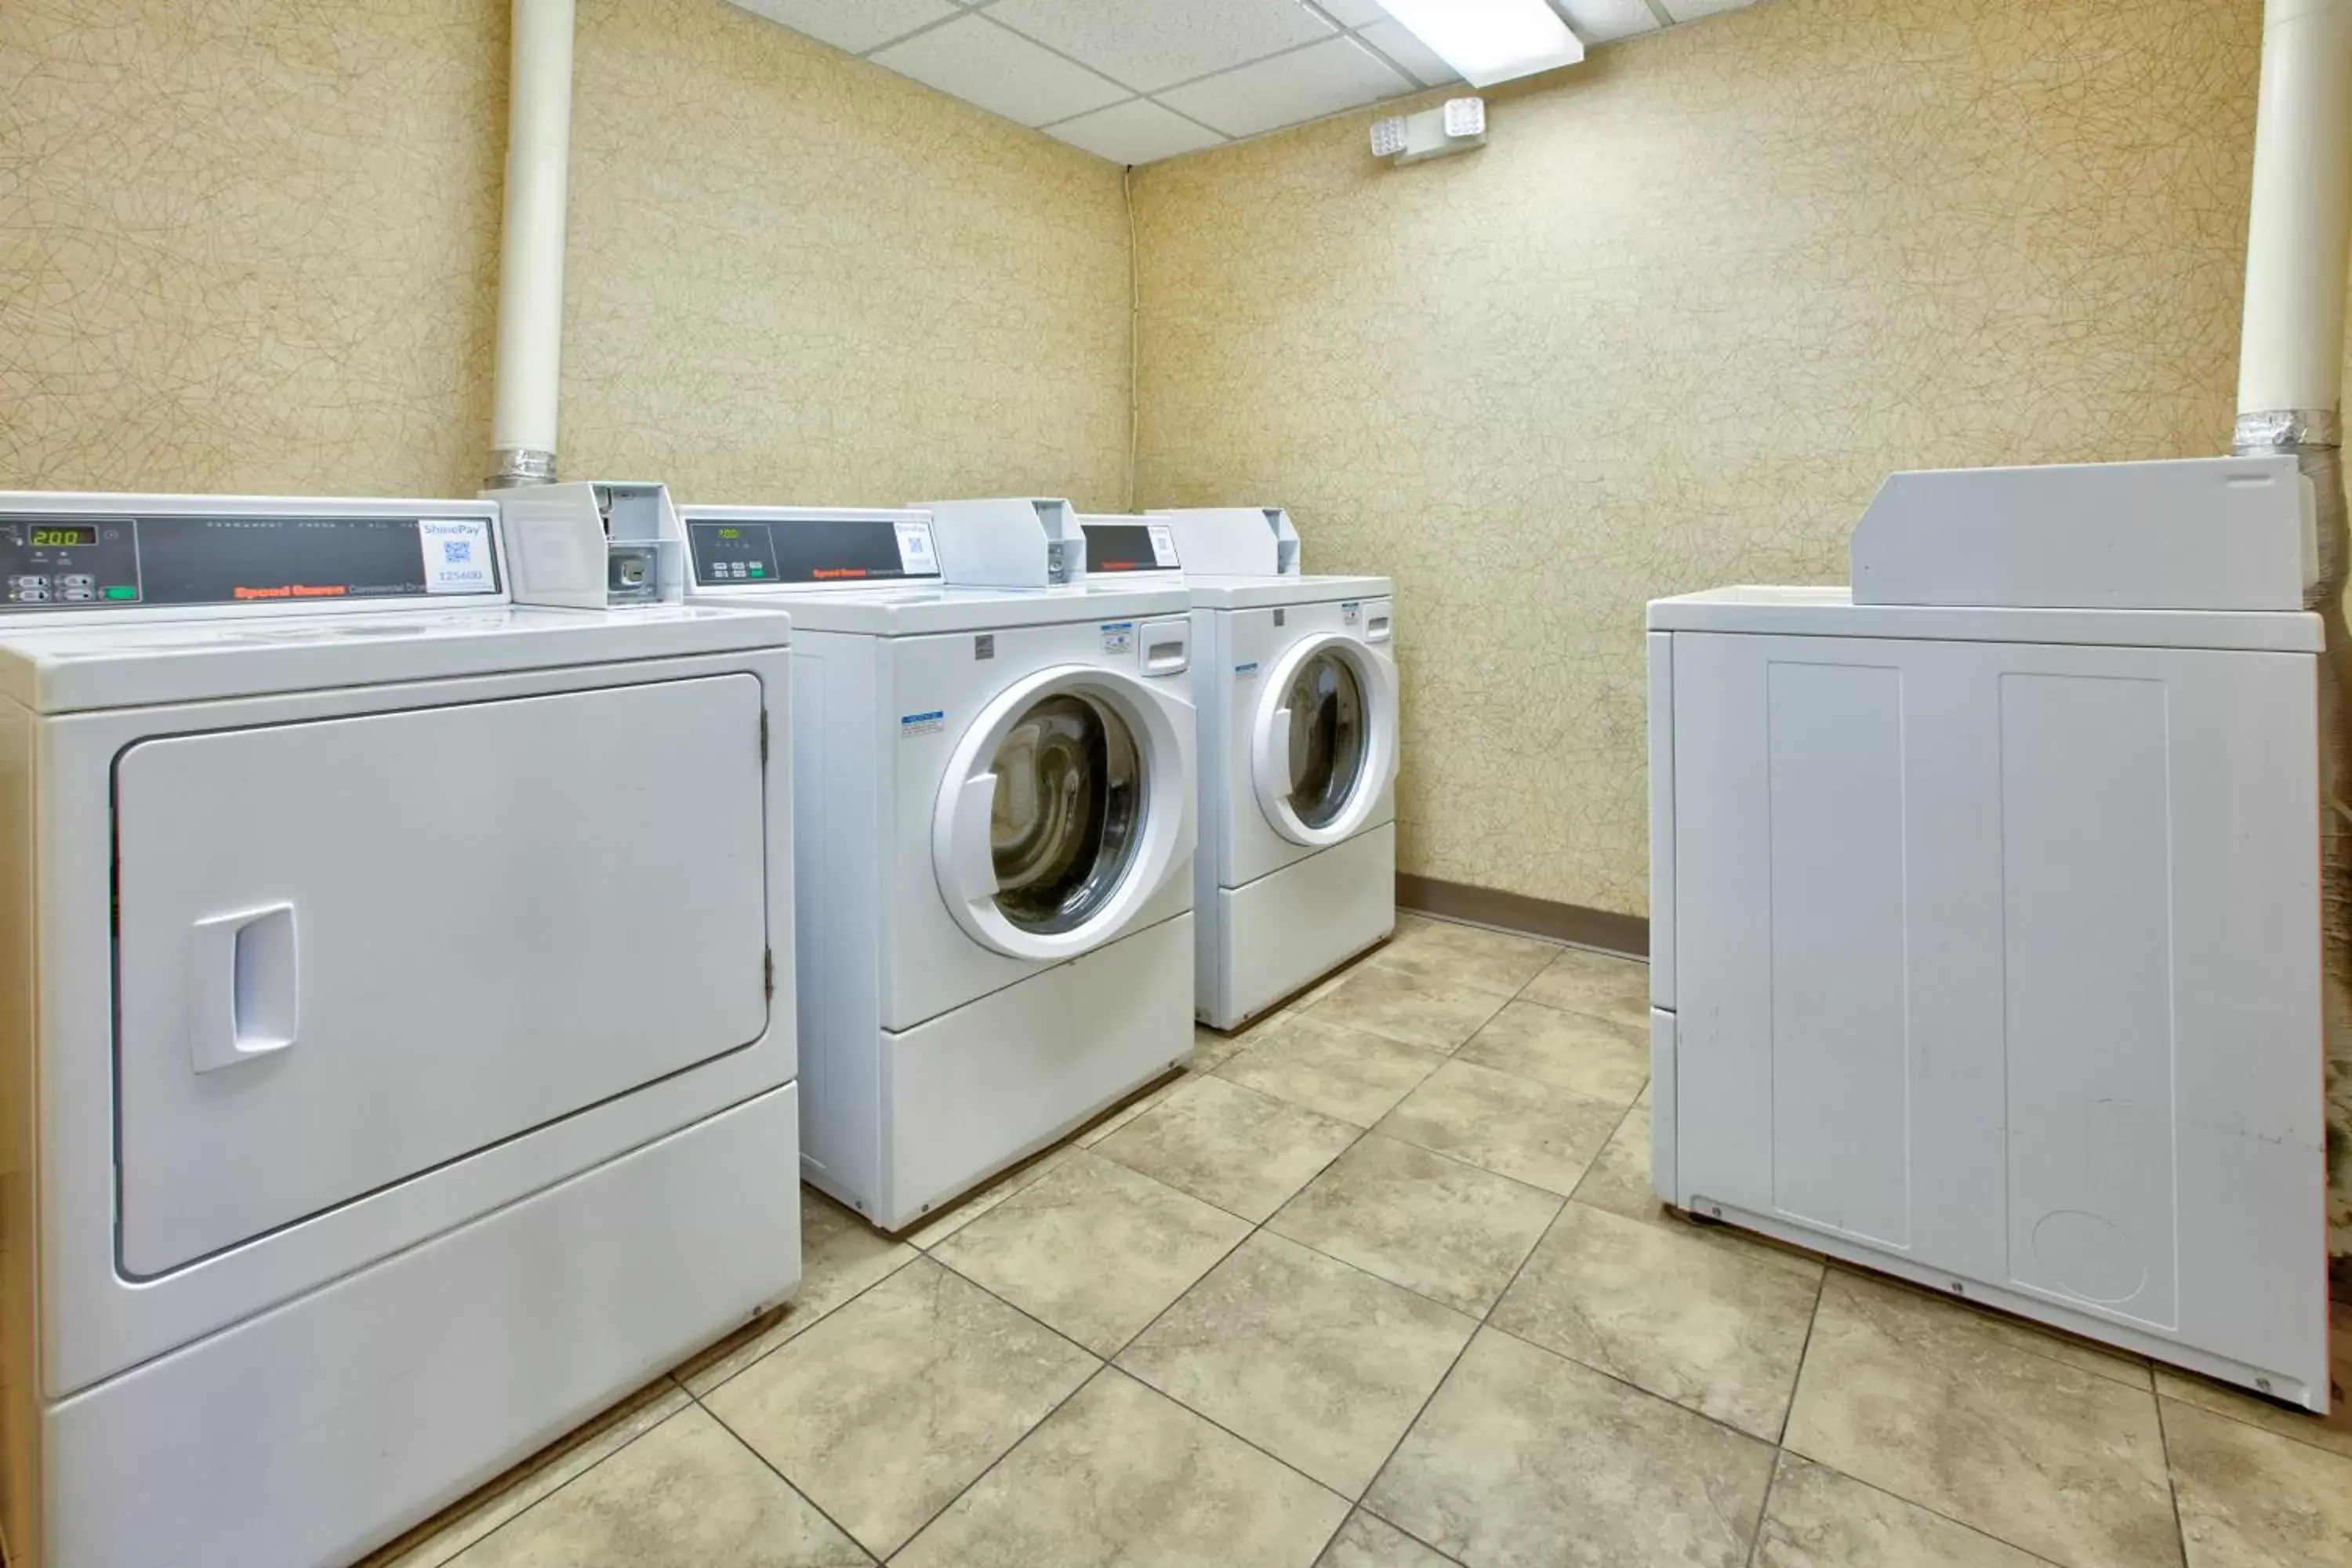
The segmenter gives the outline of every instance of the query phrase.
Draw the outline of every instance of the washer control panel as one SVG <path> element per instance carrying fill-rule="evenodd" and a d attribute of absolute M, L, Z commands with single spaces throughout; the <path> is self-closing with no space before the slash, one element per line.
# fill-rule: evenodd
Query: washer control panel
<path fill-rule="evenodd" d="M 491 521 L 481 516 L 338 515 L 323 511 L 309 515 L 234 513 L 103 515 L 0 512 L 0 613 L 451 595 L 496 597 L 501 591 Z"/>

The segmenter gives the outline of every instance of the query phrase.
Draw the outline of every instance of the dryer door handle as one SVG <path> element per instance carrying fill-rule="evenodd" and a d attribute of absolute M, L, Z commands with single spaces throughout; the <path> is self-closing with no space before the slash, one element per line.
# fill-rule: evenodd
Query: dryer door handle
<path fill-rule="evenodd" d="M 294 1044 L 299 1026 L 299 999 L 298 933 L 294 904 L 285 902 L 199 921 L 191 927 L 187 947 L 187 1024 L 194 1069 L 201 1074 L 281 1051 Z"/>

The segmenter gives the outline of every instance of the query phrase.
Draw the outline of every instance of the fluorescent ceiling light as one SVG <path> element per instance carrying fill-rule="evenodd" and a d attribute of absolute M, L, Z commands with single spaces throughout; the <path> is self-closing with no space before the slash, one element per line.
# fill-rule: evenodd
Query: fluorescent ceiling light
<path fill-rule="evenodd" d="M 1378 0 L 1378 4 L 1472 84 L 1483 88 L 1583 60 L 1585 47 L 1545 0 Z"/>

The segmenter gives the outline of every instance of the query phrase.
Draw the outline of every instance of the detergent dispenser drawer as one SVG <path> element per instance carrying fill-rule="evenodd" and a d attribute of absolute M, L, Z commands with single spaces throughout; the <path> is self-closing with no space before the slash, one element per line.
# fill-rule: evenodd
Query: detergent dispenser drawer
<path fill-rule="evenodd" d="M 115 763 L 120 1263 L 128 1275 L 151 1277 L 383 1189 L 759 1039 L 768 1028 L 765 788 L 757 742 L 762 691 L 751 674 L 723 675 L 155 738 L 129 746 Z"/>

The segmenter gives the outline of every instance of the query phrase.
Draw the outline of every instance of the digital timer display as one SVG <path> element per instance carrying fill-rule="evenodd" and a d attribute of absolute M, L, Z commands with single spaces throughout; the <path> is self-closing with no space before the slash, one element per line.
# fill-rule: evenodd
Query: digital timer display
<path fill-rule="evenodd" d="M 91 546 L 99 543 L 99 529 L 93 525 L 44 525 L 31 528 L 29 542 L 32 548 Z"/>

